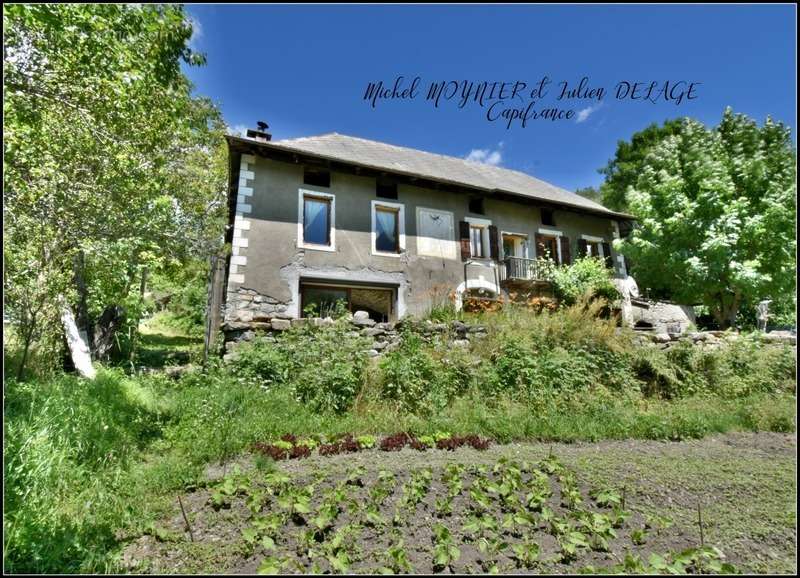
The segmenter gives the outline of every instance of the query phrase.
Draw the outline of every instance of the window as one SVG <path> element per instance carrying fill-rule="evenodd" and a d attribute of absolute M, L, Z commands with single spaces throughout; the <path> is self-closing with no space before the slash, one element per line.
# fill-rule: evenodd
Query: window
<path fill-rule="evenodd" d="M 603 255 L 602 246 L 601 242 L 595 242 L 586 240 L 586 255 L 593 257 L 602 257 Z"/>
<path fill-rule="evenodd" d="M 548 226 L 555 226 L 556 224 L 554 218 L 554 211 L 551 209 L 541 208 L 541 214 L 542 224 Z"/>
<path fill-rule="evenodd" d="M 558 248 L 559 237 L 546 235 L 537 235 L 537 258 L 550 259 L 556 263 L 560 263 Z"/>
<path fill-rule="evenodd" d="M 479 197 L 469 199 L 469 212 L 476 214 L 484 214 L 484 207 L 483 198 Z"/>
<path fill-rule="evenodd" d="M 330 225 L 331 203 L 330 199 L 305 195 L 303 201 L 303 242 L 308 244 L 325 245 L 330 245 Z"/>
<path fill-rule="evenodd" d="M 376 194 L 378 197 L 390 199 L 398 199 L 397 184 L 386 180 L 378 179 L 376 182 Z"/>
<path fill-rule="evenodd" d="M 330 185 L 330 172 L 326 170 L 306 167 L 304 169 L 304 184 L 328 188 Z"/>
<path fill-rule="evenodd" d="M 470 244 L 472 257 L 481 258 L 485 256 L 483 237 L 484 227 L 472 225 L 470 225 Z"/>
<path fill-rule="evenodd" d="M 348 311 L 352 312 L 361 311 L 367 312 L 370 318 L 377 322 L 385 322 L 396 318 L 396 287 L 350 285 L 316 280 L 300 280 L 301 317 L 337 317 Z"/>
<path fill-rule="evenodd" d="M 405 249 L 404 205 L 380 201 L 372 201 L 372 253 L 383 255 L 400 255 Z"/>
<path fill-rule="evenodd" d="M 398 210 L 385 207 L 376 207 L 376 251 L 383 252 L 399 252 Z"/>

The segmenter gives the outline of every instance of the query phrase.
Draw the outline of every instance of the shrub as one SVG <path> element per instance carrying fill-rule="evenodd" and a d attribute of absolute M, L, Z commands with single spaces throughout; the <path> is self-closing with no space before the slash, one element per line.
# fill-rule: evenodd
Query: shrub
<path fill-rule="evenodd" d="M 602 259 L 594 257 L 583 257 L 577 259 L 569 265 L 553 268 L 550 277 L 552 281 L 555 295 L 566 306 L 574 305 L 585 295 L 602 298 L 610 302 L 619 298 L 619 294 L 612 282 L 612 270 L 606 267 Z"/>

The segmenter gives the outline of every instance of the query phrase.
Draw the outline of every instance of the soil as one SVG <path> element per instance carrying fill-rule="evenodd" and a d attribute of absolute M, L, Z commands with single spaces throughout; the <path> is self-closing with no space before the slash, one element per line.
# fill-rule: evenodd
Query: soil
<path fill-rule="evenodd" d="M 651 553 L 666 554 L 701 545 L 698 508 L 703 521 L 703 544 L 719 547 L 737 570 L 745 572 L 796 572 L 796 434 L 736 433 L 683 442 L 659 442 L 632 440 L 568 444 L 519 443 L 493 446 L 484 452 L 465 447 L 454 451 L 432 450 L 420 452 L 407 448 L 395 453 L 369 449 L 358 453 L 277 462 L 277 471 L 287 474 L 296 488 L 314 484 L 310 513 L 289 518 L 274 535 L 277 551 L 267 551 L 260 545 L 248 546 L 241 532 L 252 527 L 254 515 L 246 504 L 247 495 L 266 488 L 267 471 L 258 468 L 251 456 L 243 456 L 234 463 L 208 468 L 209 486 L 181 496 L 193 532 L 190 537 L 176 498 L 173 516 L 154 524 L 158 530 L 132 540 L 123 551 L 123 566 L 128 572 L 255 574 L 267 555 L 288 561 L 281 573 L 331 571 L 324 549 L 336 532 L 356 525 L 350 534 L 344 533 L 343 550 L 350 559 L 349 573 L 373 573 L 390 564 L 387 552 L 401 537 L 413 573 L 484 573 L 494 562 L 502 573 L 574 573 L 591 566 L 601 569 L 620 563 L 628 552 L 647 560 Z M 477 476 L 498 482 L 500 474 L 492 471 L 502 457 L 521 465 L 523 483 L 531 478 L 531 470 L 551 453 L 575 475 L 583 500 L 580 509 L 608 515 L 612 509 L 598 506 L 589 491 L 610 486 L 623 496 L 630 516 L 609 542 L 609 552 L 581 548 L 575 561 L 560 561 L 558 542 L 537 514 L 535 527 L 499 528 L 500 538 L 511 545 L 522 543 L 523 537 L 540 545 L 539 561 L 530 568 L 517 563 L 509 546 L 494 556 L 479 549 L 475 537 L 462 528 L 475 505 L 468 489 Z M 358 480 L 344 485 L 346 498 L 332 528 L 314 537 L 311 547 L 318 555 L 309 560 L 302 540 L 326 492 L 351 477 Z M 412 473 L 427 469 L 431 470 L 431 486 L 420 503 L 395 526 L 391 523 Z M 380 508 L 385 527 L 363 526 L 365 507 L 381 470 L 394 473 L 396 483 Z M 438 516 L 435 503 L 448 493 L 441 476 L 449 464 L 464 464 L 463 491 L 452 501 L 452 515 Z M 433 526 L 447 526 L 461 557 L 444 567 L 433 566 Z M 238 469 L 246 489 L 228 498 L 225 507 L 214 509 L 210 495 L 222 476 Z M 546 504 L 558 519 L 569 519 L 570 509 L 562 504 L 562 484 L 555 473 L 548 477 L 552 494 Z M 496 492 L 487 511 L 500 524 L 505 516 Z M 273 495 L 258 516 L 282 511 Z M 644 544 L 633 544 L 631 532 L 646 530 Z M 655 514 L 667 523 L 654 521 Z M 477 471 L 485 465 L 487 474 Z"/>

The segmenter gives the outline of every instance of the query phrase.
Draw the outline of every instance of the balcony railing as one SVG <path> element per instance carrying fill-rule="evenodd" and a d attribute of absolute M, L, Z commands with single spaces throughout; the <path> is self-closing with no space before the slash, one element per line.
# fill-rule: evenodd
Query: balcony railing
<path fill-rule="evenodd" d="M 500 269 L 500 281 L 542 281 L 546 280 L 545 271 L 541 269 L 536 260 L 532 259 L 516 257 L 506 257 L 502 262 Z"/>

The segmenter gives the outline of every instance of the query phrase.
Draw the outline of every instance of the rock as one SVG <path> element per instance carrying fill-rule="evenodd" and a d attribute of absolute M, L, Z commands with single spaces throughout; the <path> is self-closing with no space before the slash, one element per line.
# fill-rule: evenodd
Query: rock
<path fill-rule="evenodd" d="M 761 335 L 762 341 L 766 342 L 775 343 L 779 343 L 796 344 L 796 335 L 794 335 L 788 331 L 773 331 Z"/>
<path fill-rule="evenodd" d="M 245 310 L 241 310 L 237 312 L 237 320 L 248 323 L 253 320 L 254 315 L 252 311 Z"/>
<path fill-rule="evenodd" d="M 468 327 L 468 330 L 467 328 L 468 333 L 486 333 L 487 331 L 486 327 L 479 325 L 473 325 Z"/>
<path fill-rule="evenodd" d="M 362 331 L 362 335 L 372 337 L 384 335 L 386 331 L 378 326 L 367 328 Z"/>
<path fill-rule="evenodd" d="M 390 322 L 383 322 L 377 324 L 376 327 L 387 331 L 392 331 L 394 328 L 394 324 Z"/>
<path fill-rule="evenodd" d="M 277 331 L 281 331 L 288 330 L 291 326 L 291 321 L 286 319 L 273 318 L 271 324 L 273 330 Z"/>
<path fill-rule="evenodd" d="M 365 353 L 370 357 L 375 357 L 379 355 L 380 354 L 377 350 L 373 349 L 369 350 Z"/>
<path fill-rule="evenodd" d="M 177 379 L 183 375 L 195 369 L 194 365 L 188 364 L 190 365 L 174 366 L 165 367 L 164 371 L 165 375 L 173 379 Z M 226 354 L 229 355 L 234 355 L 232 354 Z"/>
<path fill-rule="evenodd" d="M 353 324 L 360 327 L 365 327 L 374 326 L 376 322 L 369 318 L 356 318 L 354 317 L 351 322 Z"/>
<path fill-rule="evenodd" d="M 360 310 L 356 311 L 353 315 L 353 320 L 360 320 L 369 319 L 369 315 L 366 311 Z"/>
<path fill-rule="evenodd" d="M 373 345 L 373 349 L 379 351 L 383 350 L 389 345 L 389 341 L 384 341 L 380 342 L 375 342 Z"/>
<path fill-rule="evenodd" d="M 454 340 L 451 344 L 455 347 L 469 347 L 470 343 L 469 340 L 463 339 L 458 339 L 460 340 Z"/>
<path fill-rule="evenodd" d="M 233 362 L 237 360 L 240 354 L 237 352 L 233 352 L 235 353 L 226 353 L 223 357 L 223 361 L 227 363 Z"/>
<path fill-rule="evenodd" d="M 250 323 L 250 328 L 254 330 L 265 331 L 271 329 L 271 323 L 265 322 L 257 322 L 253 321 L 255 322 Z"/>
<path fill-rule="evenodd" d="M 667 333 L 657 333 L 652 335 L 652 340 L 658 343 L 667 343 L 671 341 L 671 336 Z"/>
<path fill-rule="evenodd" d="M 294 318 L 296 319 L 291 319 L 290 323 L 292 327 L 298 327 L 309 324 L 309 319 L 307 318 Z"/>
<path fill-rule="evenodd" d="M 238 331 L 245 330 L 250 328 L 250 323 L 241 322 L 237 321 L 230 321 L 224 323 L 221 327 L 222 330 L 226 332 L 231 331 Z"/>

